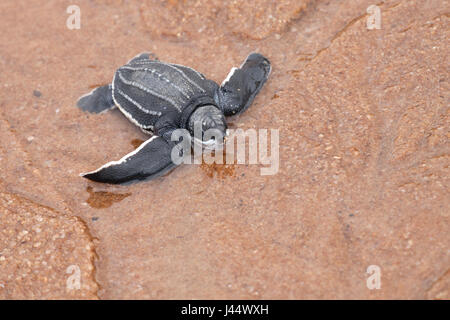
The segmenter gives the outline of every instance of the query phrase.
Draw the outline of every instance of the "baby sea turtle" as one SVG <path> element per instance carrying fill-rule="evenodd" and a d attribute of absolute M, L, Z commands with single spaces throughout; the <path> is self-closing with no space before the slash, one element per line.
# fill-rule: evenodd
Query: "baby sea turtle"
<path fill-rule="evenodd" d="M 99 87 L 79 99 L 77 104 L 82 110 L 94 113 L 99 113 L 117 107 L 132 122 L 145 132 L 153 135 L 136 149 L 119 160 L 107 163 L 95 171 L 80 174 L 84 177 L 94 181 L 117 184 L 151 179 L 163 174 L 176 166 L 171 157 L 171 152 L 176 143 L 170 140 L 175 129 L 187 129 L 190 135 L 194 137 L 194 127 L 201 126 L 202 135 L 209 129 L 219 130 L 223 139 L 210 139 L 206 141 L 201 138 L 199 142 L 206 148 L 222 143 L 227 128 L 225 117 L 239 114 L 247 109 L 268 78 L 271 68 L 270 61 L 258 53 L 251 53 L 239 68 L 232 68 L 229 74 L 220 86 L 213 81 L 205 78 L 202 74 L 191 68 L 181 65 L 159 61 L 152 53 L 142 53 L 117 70 L 111 84 Z"/>

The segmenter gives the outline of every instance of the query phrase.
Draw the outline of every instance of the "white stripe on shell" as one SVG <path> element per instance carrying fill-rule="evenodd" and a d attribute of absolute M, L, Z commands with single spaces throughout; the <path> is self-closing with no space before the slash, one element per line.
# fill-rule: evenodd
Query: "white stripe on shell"
<path fill-rule="evenodd" d="M 169 64 L 173 66 L 174 66 L 187 68 L 197 74 L 201 79 L 205 79 L 205 76 L 196 70 L 192 68 L 182 65 L 173 63 Z"/>
<path fill-rule="evenodd" d="M 152 90 L 134 81 L 130 81 L 126 80 L 120 72 L 118 69 L 117 73 L 119 76 L 120 80 L 126 84 L 137 88 L 143 91 L 153 95 L 172 104 L 180 113 L 181 111 L 181 106 L 171 99 L 163 96 Z"/>
<path fill-rule="evenodd" d="M 127 118 L 129 120 L 134 124 L 140 128 L 143 129 L 148 129 L 153 130 L 154 127 L 151 125 L 145 125 L 141 124 L 128 112 L 122 107 L 121 106 L 120 104 L 116 103 L 119 109 Z"/>
<path fill-rule="evenodd" d="M 176 70 L 187 80 L 192 84 L 197 87 L 200 91 L 204 93 L 206 91 L 201 87 L 195 82 L 191 79 L 181 70 L 174 65 L 172 64 L 167 64 L 167 66 Z M 193 70 L 192 68 L 191 70 Z"/>
<path fill-rule="evenodd" d="M 155 74 L 164 81 L 171 85 L 181 93 L 185 98 L 190 99 L 191 97 L 181 88 L 175 84 L 165 77 L 164 76 L 164 75 L 158 72 L 154 69 L 142 67 L 137 68 L 126 66 L 124 66 L 119 69 L 122 69 L 134 71 L 148 71 L 152 73 L 153 74 Z"/>
<path fill-rule="evenodd" d="M 206 91 L 195 82 L 186 75 L 183 71 L 176 67 L 184 67 L 189 69 L 196 73 L 201 79 L 205 79 L 203 75 L 197 71 L 191 68 L 182 65 L 176 64 L 171 63 L 173 64 L 166 63 L 159 61 L 146 60 L 144 61 L 139 61 L 132 63 L 134 64 L 138 64 L 159 63 L 169 67 L 175 70 L 181 74 L 186 80 L 198 88 L 201 92 L 205 92 Z"/>
<path fill-rule="evenodd" d="M 221 87 L 223 87 L 230 79 L 238 68 L 237 67 L 233 67 L 230 71 L 229 73 L 223 82 L 222 81 Z"/>
<path fill-rule="evenodd" d="M 139 64 L 156 63 L 160 63 L 164 65 L 168 65 L 169 64 L 173 66 L 181 67 L 186 68 L 197 74 L 201 79 L 205 79 L 205 77 L 203 74 L 196 70 L 187 66 L 179 64 L 173 63 L 166 63 L 158 60 L 154 60 L 146 59 L 148 60 L 142 59 L 144 60 L 139 60 L 132 63 L 135 64 Z"/>
<path fill-rule="evenodd" d="M 128 64 L 132 62 L 132 60 L 133 60 L 139 57 L 144 54 L 147 54 L 147 52 L 144 52 L 140 53 L 135 56 L 126 63 Z M 145 59 L 147 58 L 143 58 L 141 59 Z"/>
<path fill-rule="evenodd" d="M 99 168 L 93 171 L 79 174 L 81 177 L 85 176 L 89 174 L 93 174 L 98 172 L 104 169 L 115 165 L 119 165 L 127 162 L 129 158 L 130 158 L 144 148 L 147 144 L 151 142 L 158 137 L 160 137 L 155 135 L 143 143 L 136 149 L 128 154 L 124 156 L 120 159 L 116 161 L 111 161 L 107 163 Z"/>
<path fill-rule="evenodd" d="M 146 125 L 140 124 L 137 120 L 133 118 L 133 116 L 129 113 L 118 103 L 113 94 L 113 95 L 112 96 L 115 104 L 119 109 L 126 117 L 127 119 L 140 128 L 146 130 L 144 129 L 148 129 L 153 130 L 154 127 L 151 125 Z M 112 85 L 113 93 L 115 92 L 114 84 L 115 80 L 115 74 L 113 80 Z"/>
<path fill-rule="evenodd" d="M 149 110 L 145 108 L 140 104 L 136 101 L 134 100 L 122 91 L 118 89 L 117 92 L 127 100 L 131 103 L 135 105 L 138 109 L 147 114 L 149 114 L 157 116 L 161 116 L 163 114 L 160 112 Z"/>

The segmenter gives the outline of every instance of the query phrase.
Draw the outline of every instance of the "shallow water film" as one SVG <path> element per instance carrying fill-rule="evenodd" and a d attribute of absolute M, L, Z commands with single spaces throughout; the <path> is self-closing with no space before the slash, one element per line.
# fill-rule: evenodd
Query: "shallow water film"
<path fill-rule="evenodd" d="M 0 2 L 0 184 L 0 299 L 315 299 L 450 299 L 449 102 L 449 2 L 440 0 L 334 1 L 310 0 L 259 1 L 258 5 L 245 0 L 226 1 L 79 0 L 75 9 L 70 1 L 48 1 L 4 0 Z M 126 119 L 118 109 L 99 114 L 87 114 L 76 107 L 77 99 L 94 88 L 110 83 L 116 69 L 138 54 L 146 51 L 155 53 L 160 60 L 190 66 L 220 84 L 233 67 L 238 67 L 249 53 L 259 51 L 273 63 L 270 78 L 247 111 L 228 120 L 232 129 L 278 130 L 278 171 L 263 175 L 264 164 L 186 164 L 155 180 L 125 186 L 95 183 L 78 176 L 132 151 L 150 137 Z"/>

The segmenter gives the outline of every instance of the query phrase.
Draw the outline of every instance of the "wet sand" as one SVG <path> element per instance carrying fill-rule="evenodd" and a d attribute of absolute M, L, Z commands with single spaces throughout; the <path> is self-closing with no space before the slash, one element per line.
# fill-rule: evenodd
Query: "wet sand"
<path fill-rule="evenodd" d="M 367 9 L 373 1 L 262 1 L 256 6 L 245 1 L 125 1 L 117 0 L 77 1 L 81 11 L 81 29 L 69 30 L 66 26 L 68 1 L 1 1 L 0 5 L 0 199 L 0 299 L 39 298 L 134 299 L 358 299 L 450 299 L 449 105 L 449 1 L 386 1 L 380 4 L 382 22 L 380 30 L 367 30 Z M 124 156 L 148 137 L 116 110 L 98 115 L 85 114 L 74 106 L 79 96 L 111 81 L 115 69 L 140 52 L 151 51 L 162 60 L 191 66 L 219 83 L 254 50 L 262 53 L 272 61 L 272 76 L 247 112 L 230 120 L 237 129 L 280 129 L 280 168 L 278 174 L 262 177 L 259 165 L 185 165 L 156 180 L 127 186 L 114 186 L 90 182 L 77 175 Z M 381 290 L 368 290 L 366 269 L 373 264 L 381 269 Z M 68 285 L 79 270 L 80 287 Z"/>

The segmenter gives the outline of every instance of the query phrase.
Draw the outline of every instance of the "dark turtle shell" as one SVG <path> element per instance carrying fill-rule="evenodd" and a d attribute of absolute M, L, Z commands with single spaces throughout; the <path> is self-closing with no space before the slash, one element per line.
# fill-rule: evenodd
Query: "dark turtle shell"
<path fill-rule="evenodd" d="M 217 86 L 215 82 L 208 80 L 200 73 L 188 67 L 180 65 L 165 63 L 160 61 L 147 59 L 139 59 L 131 61 L 127 64 L 121 67 L 116 71 L 112 85 L 114 102 L 131 121 L 145 130 L 152 130 L 157 120 L 163 115 L 170 113 L 181 115 L 185 107 L 195 98 L 204 95 L 213 97 Z"/>

